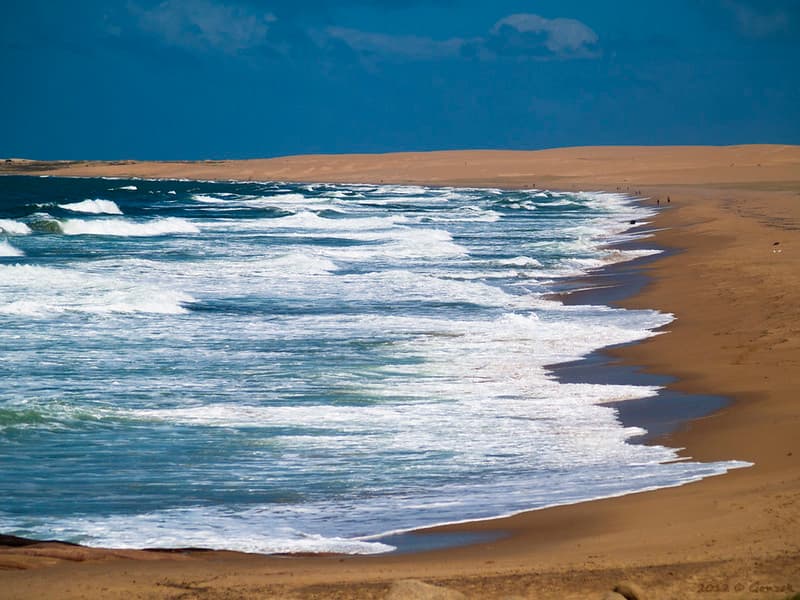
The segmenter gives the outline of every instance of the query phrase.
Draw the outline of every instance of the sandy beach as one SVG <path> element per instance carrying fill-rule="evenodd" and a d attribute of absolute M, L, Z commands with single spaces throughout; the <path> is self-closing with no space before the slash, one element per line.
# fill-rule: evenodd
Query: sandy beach
<path fill-rule="evenodd" d="M 619 304 L 633 308 L 654 308 L 678 316 L 663 335 L 610 352 L 615 358 L 653 373 L 677 377 L 673 387 L 686 392 L 726 396 L 731 402 L 723 411 L 686 424 L 659 442 L 684 449 L 681 455 L 707 461 L 735 459 L 755 463 L 752 467 L 679 487 L 524 513 L 514 517 L 447 527 L 440 530 L 504 532 L 501 540 L 452 549 L 413 554 L 366 557 L 338 556 L 265 556 L 209 551 L 116 551 L 45 543 L 0 545 L 0 598 L 461 598 L 601 598 L 622 580 L 636 583 L 651 598 L 789 598 L 800 592 L 800 340 L 800 146 L 755 145 L 724 147 L 618 147 L 572 148 L 532 152 L 480 151 L 296 157 L 240 161 L 168 162 L 0 162 L 0 173 L 9 174 L 424 184 L 487 187 L 623 191 L 662 209 L 653 222 L 656 244 L 676 251 L 643 267 L 650 280 L 642 291 Z M 426 595 L 399 581 L 412 579 L 449 589 L 451 595 Z"/>

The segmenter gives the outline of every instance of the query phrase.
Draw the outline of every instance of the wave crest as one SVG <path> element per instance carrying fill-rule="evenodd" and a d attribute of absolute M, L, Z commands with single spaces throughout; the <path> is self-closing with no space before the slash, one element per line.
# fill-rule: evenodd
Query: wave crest
<path fill-rule="evenodd" d="M 0 289 L 3 301 L 0 305 L 0 314 L 35 317 L 43 317 L 66 313 L 111 314 L 184 314 L 190 312 L 186 305 L 196 302 L 195 298 L 183 292 L 164 288 L 154 282 L 139 282 L 115 278 L 74 269 L 55 268 L 32 265 L 0 265 Z"/>
<path fill-rule="evenodd" d="M 33 231 L 24 223 L 8 219 L 0 219 L 0 233 L 15 235 L 28 235 Z"/>
<path fill-rule="evenodd" d="M 85 220 L 79 219 L 70 219 L 60 223 L 60 230 L 67 235 L 98 235 L 128 237 L 143 237 L 187 233 L 199 233 L 199 228 L 187 220 L 174 217 L 169 217 L 146 222 L 136 222 L 120 219 Z"/>
<path fill-rule="evenodd" d="M 122 215 L 123 213 L 116 203 L 112 201 L 101 199 L 88 199 L 80 202 L 64 204 L 59 205 L 60 208 L 74 212 L 94 214 L 99 214 Z"/>
<path fill-rule="evenodd" d="M 2 240 L 4 241 L 0 241 L 0 257 L 17 257 L 24 256 L 24 252 L 16 248 L 10 244 L 7 240 Z"/>

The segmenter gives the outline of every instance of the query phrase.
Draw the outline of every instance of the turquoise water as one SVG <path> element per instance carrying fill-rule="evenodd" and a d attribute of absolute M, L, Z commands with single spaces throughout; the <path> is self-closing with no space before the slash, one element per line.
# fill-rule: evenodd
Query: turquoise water
<path fill-rule="evenodd" d="M 579 358 L 600 347 L 644 338 L 673 317 L 656 312 L 564 305 L 545 296 L 564 281 L 604 265 L 653 252 L 609 250 L 608 243 L 626 240 L 630 220 L 645 221 L 653 214 L 623 195 L 388 186 L 0 177 L 0 532 L 115 547 L 198 546 L 266 552 L 325 551 L 368 553 L 392 550 L 376 539 L 385 533 L 678 484 L 721 472 L 740 463 L 673 462 L 675 450 L 627 443 L 643 430 L 623 426 L 606 402 L 654 396 L 655 386 L 558 383 L 546 366 Z"/>

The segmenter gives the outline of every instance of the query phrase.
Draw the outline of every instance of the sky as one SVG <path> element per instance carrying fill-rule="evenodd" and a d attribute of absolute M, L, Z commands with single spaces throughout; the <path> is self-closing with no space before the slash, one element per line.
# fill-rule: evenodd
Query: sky
<path fill-rule="evenodd" d="M 476 149 L 536 149 L 576 145 L 800 143 L 800 0 L 321 0 L 28 0 L 0 2 L 0 156 L 45 159 L 159 159 L 163 160 L 267 157 L 296 154 Z"/>

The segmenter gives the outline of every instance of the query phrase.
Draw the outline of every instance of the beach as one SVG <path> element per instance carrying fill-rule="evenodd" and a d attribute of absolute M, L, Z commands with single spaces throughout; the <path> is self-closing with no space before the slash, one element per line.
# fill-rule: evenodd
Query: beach
<path fill-rule="evenodd" d="M 755 465 L 679 487 L 529 512 L 509 518 L 448 526 L 446 532 L 502 532 L 508 536 L 493 541 L 425 553 L 368 557 L 338 556 L 265 556 L 220 552 L 150 552 L 91 549 L 53 544 L 37 544 L 0 549 L 0 597 L 172 598 L 176 597 L 385 598 L 396 581 L 414 578 L 477 598 L 598 598 L 625 579 L 646 589 L 648 598 L 787 598 L 800 591 L 800 483 L 797 392 L 800 382 L 800 320 L 794 299 L 800 286 L 800 148 L 791 146 L 738 146 L 734 147 L 614 148 L 576 148 L 535 152 L 461 152 L 299 157 L 249 161 L 214 161 L 191 163 L 4 163 L 2 171 L 44 175 L 279 180 L 313 182 L 355 182 L 618 191 L 642 197 L 644 203 L 662 209 L 652 223 L 656 244 L 675 251 L 642 267 L 649 281 L 636 295 L 619 303 L 628 308 L 652 308 L 677 315 L 664 334 L 608 352 L 616 359 L 677 380 L 670 386 L 682 391 L 728 397 L 730 403 L 720 412 L 682 425 L 662 442 L 683 449 L 682 455 L 704 461 L 741 460 Z"/>

